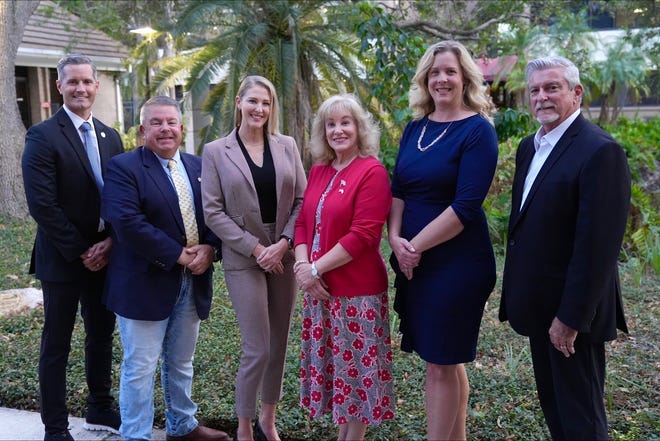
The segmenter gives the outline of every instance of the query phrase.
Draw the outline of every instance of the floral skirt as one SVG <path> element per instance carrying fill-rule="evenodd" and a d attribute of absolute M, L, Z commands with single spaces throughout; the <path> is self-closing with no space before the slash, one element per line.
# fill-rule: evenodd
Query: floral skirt
<path fill-rule="evenodd" d="M 331 412 L 334 424 L 343 424 L 356 421 L 373 426 L 380 425 L 383 420 L 393 419 L 395 406 L 393 391 L 391 343 L 389 325 L 388 298 L 386 294 L 352 297 L 335 297 L 328 301 L 319 301 L 304 293 L 303 300 L 303 319 L 301 353 L 301 406 L 309 410 L 312 419 Z"/>

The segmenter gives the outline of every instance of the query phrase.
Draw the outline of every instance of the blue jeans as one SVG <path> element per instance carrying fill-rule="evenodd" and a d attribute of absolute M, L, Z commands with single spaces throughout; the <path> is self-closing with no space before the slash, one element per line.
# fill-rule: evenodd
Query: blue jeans
<path fill-rule="evenodd" d="M 161 358 L 161 378 L 166 410 L 166 430 L 169 435 L 180 436 L 188 434 L 199 425 L 195 417 L 197 406 L 191 399 L 191 393 L 193 373 L 193 359 L 200 323 L 192 294 L 192 278 L 189 273 L 185 273 L 178 299 L 169 318 L 161 321 L 146 321 L 130 319 L 117 315 L 117 321 L 124 352 L 121 369 L 119 402 L 122 421 L 120 433 L 125 440 L 151 440 L 154 415 L 154 380 L 159 358 Z"/>

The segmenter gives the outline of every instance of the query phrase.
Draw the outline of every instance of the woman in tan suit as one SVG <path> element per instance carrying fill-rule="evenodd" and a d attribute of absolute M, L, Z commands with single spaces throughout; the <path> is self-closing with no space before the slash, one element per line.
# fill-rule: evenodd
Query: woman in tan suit
<path fill-rule="evenodd" d="M 295 224 L 306 185 L 306 179 L 295 140 L 278 132 L 278 102 L 275 89 L 271 82 L 261 76 L 247 76 L 241 84 L 236 99 L 235 128 L 228 136 L 206 144 L 203 155 L 202 178 L 202 197 L 206 224 L 222 241 L 223 266 L 227 288 L 237 317 L 241 334 L 242 355 L 236 381 L 236 409 L 239 423 L 237 433 L 237 440 L 267 439 L 280 440 L 275 425 L 276 405 L 280 399 L 289 327 L 296 296 L 296 284 L 292 269 L 294 257 L 291 250 Z M 261 414 L 252 427 L 251 422 L 256 415 L 258 394 L 261 398 Z"/>

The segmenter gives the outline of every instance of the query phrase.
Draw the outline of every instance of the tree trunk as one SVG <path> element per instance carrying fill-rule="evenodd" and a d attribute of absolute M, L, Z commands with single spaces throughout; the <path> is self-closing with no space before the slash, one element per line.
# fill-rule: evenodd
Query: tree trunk
<path fill-rule="evenodd" d="M 312 165 L 312 158 L 309 143 L 314 112 L 311 104 L 316 100 L 317 102 L 320 94 L 311 65 L 305 60 L 300 60 L 299 71 L 299 79 L 295 84 L 295 92 L 293 96 L 289 97 L 283 108 L 287 110 L 283 116 L 282 126 L 287 130 L 286 134 L 293 137 L 296 140 L 301 158 L 305 171 L 309 171 Z"/>
<path fill-rule="evenodd" d="M 615 123 L 618 119 L 623 106 L 625 101 L 625 97 L 627 90 L 625 83 L 623 86 L 623 92 L 615 83 L 614 87 L 614 91 L 613 96 L 614 96 L 614 100 L 610 122 Z"/>
<path fill-rule="evenodd" d="M 0 162 L 0 214 L 24 220 L 28 214 L 23 186 L 21 168 L 21 156 L 24 144 L 25 129 L 20 116 L 17 104 L 15 76 L 15 60 L 25 27 L 32 14 L 39 4 L 39 0 L 2 0 L 0 4 L 0 63 L 0 106 L 3 110 L 3 115 L 0 119 L 0 151 L 2 155 Z"/>
<path fill-rule="evenodd" d="M 307 172 L 311 168 L 312 162 L 311 152 L 309 146 L 312 119 L 314 118 L 314 113 L 311 107 L 311 100 L 309 88 L 303 81 L 297 81 L 296 86 L 295 103 L 293 107 L 295 110 L 290 117 L 289 124 L 290 136 L 293 136 L 297 142 L 304 168 Z"/>
<path fill-rule="evenodd" d="M 601 102 L 600 111 L 598 119 L 598 125 L 602 126 L 604 124 L 608 121 L 609 117 L 609 110 L 608 106 L 609 96 L 608 94 L 603 94 L 601 97 Z"/>

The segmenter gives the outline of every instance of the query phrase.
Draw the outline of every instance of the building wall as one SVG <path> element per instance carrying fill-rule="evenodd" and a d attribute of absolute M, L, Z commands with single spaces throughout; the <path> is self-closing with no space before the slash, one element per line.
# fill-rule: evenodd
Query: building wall
<path fill-rule="evenodd" d="M 115 73 L 111 72 L 104 72 L 98 71 L 98 79 L 100 84 L 93 108 L 93 113 L 95 117 L 110 126 L 117 128 L 117 124 L 119 123 L 118 112 L 118 107 L 117 103 L 121 102 L 119 97 L 117 95 L 117 90 L 114 77 Z"/>

